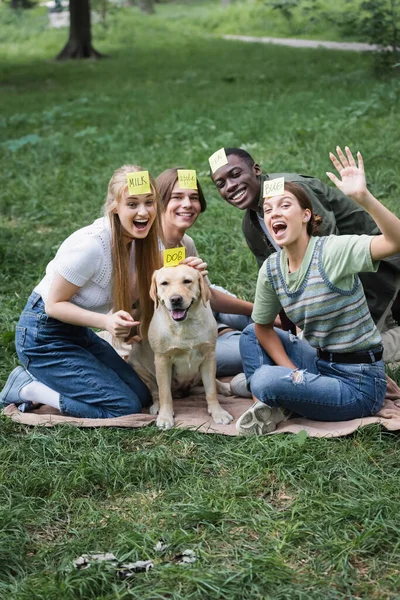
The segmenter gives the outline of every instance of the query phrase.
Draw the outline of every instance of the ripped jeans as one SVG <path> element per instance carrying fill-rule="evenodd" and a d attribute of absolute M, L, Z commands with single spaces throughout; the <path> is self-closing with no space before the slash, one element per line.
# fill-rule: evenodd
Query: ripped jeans
<path fill-rule="evenodd" d="M 253 395 L 259 400 L 272 407 L 282 407 L 307 418 L 323 421 L 342 421 L 374 415 L 382 407 L 386 391 L 386 380 L 383 360 L 368 364 L 352 364 L 334 363 L 318 359 L 316 350 L 307 343 L 288 332 L 275 329 L 289 357 L 298 368 L 295 378 L 292 369 L 276 366 L 261 346 L 256 338 L 254 325 L 250 325 L 241 333 L 240 348 L 245 374 Z"/>

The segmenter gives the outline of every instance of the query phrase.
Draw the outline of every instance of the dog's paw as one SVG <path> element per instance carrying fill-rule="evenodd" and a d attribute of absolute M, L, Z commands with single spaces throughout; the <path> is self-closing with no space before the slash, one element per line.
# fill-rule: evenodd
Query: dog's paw
<path fill-rule="evenodd" d="M 173 415 L 164 414 L 160 414 L 157 418 L 156 423 L 157 427 L 164 430 L 168 430 L 172 428 L 174 426 L 174 422 Z"/>
<path fill-rule="evenodd" d="M 232 392 L 229 383 L 221 382 L 218 379 L 217 382 L 217 393 L 222 395 L 225 396 L 232 396 Z"/>
<path fill-rule="evenodd" d="M 158 402 L 154 402 L 150 407 L 149 409 L 149 413 L 152 415 L 157 415 L 159 411 L 159 404 Z"/>
<path fill-rule="evenodd" d="M 211 415 L 213 419 L 216 424 L 221 424 L 226 425 L 230 423 L 233 419 L 232 415 L 228 412 L 222 408 L 221 407 L 211 412 Z"/>

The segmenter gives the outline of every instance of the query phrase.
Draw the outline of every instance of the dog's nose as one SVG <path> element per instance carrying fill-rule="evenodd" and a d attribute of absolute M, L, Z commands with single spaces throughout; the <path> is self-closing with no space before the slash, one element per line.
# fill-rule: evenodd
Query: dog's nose
<path fill-rule="evenodd" d="M 180 295 L 173 295 L 175 296 L 171 296 L 170 299 L 171 306 L 176 307 L 181 305 L 183 300 L 183 297 Z"/>

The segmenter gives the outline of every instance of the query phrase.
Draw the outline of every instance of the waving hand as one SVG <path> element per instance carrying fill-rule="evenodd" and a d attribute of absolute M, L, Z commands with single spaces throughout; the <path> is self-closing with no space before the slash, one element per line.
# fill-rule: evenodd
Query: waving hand
<path fill-rule="evenodd" d="M 367 190 L 363 160 L 360 152 L 357 153 L 358 167 L 348 146 L 345 147 L 346 156 L 338 145 L 336 149 L 338 158 L 332 153 L 329 153 L 330 159 L 338 172 L 341 179 L 330 172 L 326 173 L 330 180 L 345 194 L 361 204 L 363 203 Z"/>

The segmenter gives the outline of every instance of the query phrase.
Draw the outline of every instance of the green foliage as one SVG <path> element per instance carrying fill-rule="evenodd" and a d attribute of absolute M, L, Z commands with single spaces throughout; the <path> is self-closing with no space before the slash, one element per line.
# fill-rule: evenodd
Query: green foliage
<path fill-rule="evenodd" d="M 178 430 L 159 432 L 153 426 L 138 430 L 58 428 L 29 428 L 0 417 L 0 598 L 10 600 L 166 600 L 301 600 L 394 599 L 399 590 L 399 437 L 373 426 L 344 439 L 311 439 L 304 435 L 243 439 Z M 330 164 L 327 152 L 341 142 L 362 151 L 372 192 L 399 214 L 399 81 L 376 81 L 369 72 L 369 58 L 364 55 L 241 44 L 210 38 L 199 32 L 198 15 L 211 17 L 209 8 L 158 5 L 155 16 L 147 17 L 134 8 L 121 9 L 110 14 L 109 27 L 93 26 L 94 43 L 109 59 L 70 64 L 49 62 L 65 42 L 66 30 L 47 30 L 43 8 L 12 16 L 0 6 L 0 77 L 5 98 L 0 119 L 0 265 L 0 388 L 17 360 L 12 335 L 22 307 L 63 238 L 100 215 L 110 175 L 121 163 L 138 162 L 155 174 L 177 163 L 197 170 L 209 205 L 192 232 L 200 253 L 208 261 L 211 280 L 251 300 L 258 271 L 241 233 L 241 212 L 222 202 L 208 178 L 208 156 L 223 145 L 245 147 L 270 173 L 285 169 L 324 178 Z M 154 559 L 155 569 L 123 581 L 101 565 L 77 572 L 71 562 L 83 553 L 110 551 L 123 561 Z M 200 558 L 194 565 L 179 566 L 174 557 L 185 549 L 193 549 Z M 161 539 L 170 546 L 158 555 L 153 547 Z"/>

